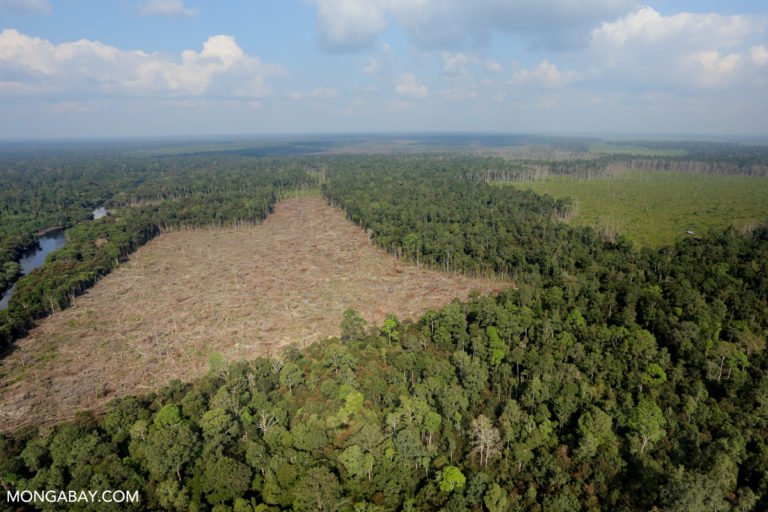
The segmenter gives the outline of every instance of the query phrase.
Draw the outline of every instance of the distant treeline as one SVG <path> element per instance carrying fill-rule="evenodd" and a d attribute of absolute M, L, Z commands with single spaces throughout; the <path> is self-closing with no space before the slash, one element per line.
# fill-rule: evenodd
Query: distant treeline
<path fill-rule="evenodd" d="M 623 147 L 637 147 L 656 150 L 685 150 L 687 155 L 695 158 L 725 160 L 755 161 L 768 162 L 768 145 L 765 140 L 761 143 L 745 143 L 731 142 L 672 140 L 667 141 L 641 140 L 620 140 L 616 141 L 604 141 L 605 144 Z"/>
<path fill-rule="evenodd" d="M 654 158 L 642 158 L 620 159 L 604 162 L 604 172 L 609 173 L 627 169 L 684 172 L 706 174 L 738 175 L 768 177 L 768 163 L 764 160 L 753 162 L 747 159 L 737 160 L 694 159 L 687 157 L 656 157 Z"/>
<path fill-rule="evenodd" d="M 756 163 L 722 160 L 699 160 L 686 157 L 628 157 L 621 155 L 612 155 L 594 159 L 563 160 L 548 162 L 520 160 L 506 161 L 502 159 L 487 162 L 485 168 L 472 170 L 464 175 L 467 180 L 494 182 L 513 182 L 538 181 L 555 176 L 563 176 L 584 179 L 597 179 L 621 175 L 624 170 L 644 170 L 708 174 L 735 175 L 768 177 L 768 163 Z"/>
<path fill-rule="evenodd" d="M 465 173 L 464 178 L 470 181 L 501 182 L 515 182 L 538 181 L 554 176 L 565 176 L 583 179 L 596 179 L 618 174 L 627 168 L 621 165 L 609 166 L 605 161 L 592 159 L 566 160 L 549 162 L 533 161 L 506 161 L 499 159 L 495 161 L 489 161 L 486 168 L 476 169 Z"/>

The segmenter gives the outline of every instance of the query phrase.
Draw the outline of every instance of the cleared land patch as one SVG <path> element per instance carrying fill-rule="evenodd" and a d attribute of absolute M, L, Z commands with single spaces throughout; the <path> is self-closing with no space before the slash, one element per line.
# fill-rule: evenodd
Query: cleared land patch
<path fill-rule="evenodd" d="M 618 176 L 596 179 L 585 179 L 561 177 L 550 177 L 543 181 L 514 183 L 516 187 L 529 189 L 541 194 L 549 194 L 555 198 L 570 197 L 575 200 L 575 215 L 571 223 L 582 226 L 591 226 L 623 234 L 640 245 L 654 247 L 669 244 L 686 236 L 686 231 L 693 231 L 697 235 L 704 234 L 711 228 L 721 229 L 731 225 L 740 229 L 768 221 L 768 179 L 759 177 L 699 174 L 674 172 L 636 170 L 623 172 Z"/>
<path fill-rule="evenodd" d="M 17 343 L 17 349 L 0 363 L 0 431 L 30 424 L 48 424 L 71 418 L 75 411 L 87 409 L 101 410 L 108 401 L 116 397 L 149 391 L 174 379 L 190 380 L 206 373 L 211 355 L 219 352 L 228 361 L 276 354 L 293 342 L 302 346 L 337 334 L 343 311 L 352 306 L 370 323 L 380 325 L 388 313 L 415 320 L 427 310 L 439 307 L 455 297 L 464 298 L 474 289 L 484 292 L 499 291 L 510 283 L 443 273 L 400 262 L 372 245 L 365 233 L 318 197 L 300 197 L 279 202 L 274 213 L 258 226 L 227 229 L 202 229 L 165 233 L 137 251 L 132 258 L 77 300 L 71 308 L 47 318 L 29 336 Z"/>

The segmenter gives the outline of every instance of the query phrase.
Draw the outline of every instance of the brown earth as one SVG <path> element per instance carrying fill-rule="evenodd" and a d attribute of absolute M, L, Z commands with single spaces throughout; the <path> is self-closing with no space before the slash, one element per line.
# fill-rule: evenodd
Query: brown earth
<path fill-rule="evenodd" d="M 76 411 L 85 409 L 102 410 L 107 402 L 116 397 L 147 392 L 176 379 L 188 381 L 206 373 L 212 353 L 221 353 L 226 360 L 250 359 L 259 356 L 277 356 L 289 343 L 301 346 L 339 334 L 339 324 L 344 310 L 352 306 L 370 323 L 379 326 L 388 313 L 415 320 L 428 309 L 435 309 L 456 297 L 465 298 L 472 290 L 499 291 L 510 283 L 443 273 L 404 263 L 371 245 L 365 233 L 318 197 L 302 197 L 279 202 L 274 213 L 258 226 L 191 230 L 165 233 L 138 250 L 130 259 L 77 300 L 71 308 L 47 318 L 24 339 L 17 342 L 17 349 L 0 363 L 0 431 L 32 424 L 51 424 L 71 418 Z"/>

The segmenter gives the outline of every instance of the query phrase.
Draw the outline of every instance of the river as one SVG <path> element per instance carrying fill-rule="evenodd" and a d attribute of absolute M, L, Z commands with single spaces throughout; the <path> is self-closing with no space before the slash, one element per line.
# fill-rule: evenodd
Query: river
<path fill-rule="evenodd" d="M 22 276 L 27 274 L 44 263 L 47 255 L 66 244 L 66 239 L 63 230 L 56 230 L 48 233 L 42 236 L 38 239 L 38 247 L 31 249 L 25 253 L 19 261 L 21 266 Z M 8 302 L 13 293 L 15 285 L 3 294 L 0 300 L 0 310 L 4 310 L 8 308 Z M 103 206 L 92 210 L 92 215 L 94 220 L 107 216 L 107 210 Z"/>
<path fill-rule="evenodd" d="M 32 249 L 26 252 L 18 262 L 21 266 L 22 276 L 27 274 L 44 263 L 48 254 L 61 247 L 67 242 L 63 230 L 58 230 L 47 233 L 38 239 L 38 247 Z M 15 285 L 4 293 L 0 302 L 0 310 L 7 309 L 9 300 L 13 293 Z"/>

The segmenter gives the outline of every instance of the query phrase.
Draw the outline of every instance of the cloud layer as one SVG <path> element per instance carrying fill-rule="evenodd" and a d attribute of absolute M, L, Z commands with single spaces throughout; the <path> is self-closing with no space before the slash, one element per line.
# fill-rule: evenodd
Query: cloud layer
<path fill-rule="evenodd" d="M 372 46 L 377 36 L 386 26 L 383 8 L 377 0 L 317 0 L 317 19 L 318 41 L 322 48 L 331 52 L 343 52 L 360 50 Z"/>
<path fill-rule="evenodd" d="M 178 59 L 164 54 L 122 50 L 99 42 L 85 39 L 56 45 L 46 40 L 28 36 L 12 29 L 0 31 L 0 92 L 29 95 L 82 96 L 104 95 L 133 96 L 150 95 L 183 96 L 217 95 L 243 97 L 261 97 L 270 93 L 265 79 L 281 72 L 281 67 L 264 63 L 257 57 L 247 55 L 231 35 L 210 36 L 204 43 L 201 51 L 185 50 Z"/>
<path fill-rule="evenodd" d="M 425 98 L 428 94 L 428 87 L 420 83 L 414 73 L 407 73 L 402 75 L 395 85 L 395 91 L 400 96 L 408 98 Z"/>
<path fill-rule="evenodd" d="M 650 7 L 642 7 L 616 20 L 604 23 L 592 31 L 589 58 L 596 63 L 602 63 L 602 75 L 622 87 L 628 84 L 643 88 L 658 88 L 670 90 L 688 90 L 729 87 L 744 85 L 761 78 L 767 59 L 763 58 L 765 45 L 757 43 L 768 26 L 768 17 L 726 16 L 714 13 L 681 13 L 665 17 Z"/>
<path fill-rule="evenodd" d="M 312 0 L 302 4 L 304 19 L 290 6 L 262 18 L 231 25 L 234 35 L 214 35 L 222 15 L 197 11 L 195 0 L 129 0 L 126 24 L 143 24 L 148 33 L 133 41 L 125 34 L 94 31 L 94 17 L 56 31 L 50 27 L 58 14 L 47 0 L 0 0 L 0 12 L 26 28 L 7 28 L 0 32 L 0 105 L 8 131 L 24 128 L 29 134 L 55 124 L 50 119 L 87 119 L 93 134 L 134 121 L 138 133 L 149 125 L 172 133 L 182 130 L 229 130 L 251 132 L 260 125 L 267 131 L 442 130 L 524 131 L 531 130 L 715 131 L 768 132 L 768 14 L 728 15 L 709 12 L 668 12 L 622 0 Z M 125 16 L 125 4 L 104 3 L 105 16 Z M 260 48 L 259 53 L 281 63 L 267 63 L 244 48 Z M 314 16 L 317 29 L 314 40 L 305 33 Z M 73 41 L 69 34 L 102 34 Z M 137 15 L 160 16 L 149 22 Z"/>
<path fill-rule="evenodd" d="M 183 0 L 149 0 L 139 5 L 139 14 L 147 16 L 153 15 L 174 16 L 195 16 L 199 15 L 199 9 L 186 7 Z"/>
<path fill-rule="evenodd" d="M 590 31 L 602 21 L 626 13 L 633 4 L 632 0 L 584 0 L 577 2 L 570 0 L 474 0 L 470 2 L 465 0 L 315 0 L 317 7 L 317 25 L 319 40 L 323 48 L 336 52 L 360 50 L 371 46 L 386 27 L 388 18 L 396 20 L 415 44 L 426 49 L 454 48 L 470 43 L 487 42 L 494 32 L 520 35 L 534 45 L 561 49 L 585 46 Z"/>
<path fill-rule="evenodd" d="M 553 64 L 546 60 L 543 60 L 535 67 L 531 69 L 519 69 L 514 72 L 509 82 L 511 85 L 520 86 L 525 86 L 537 88 L 555 89 L 564 87 L 580 78 L 579 74 L 573 71 L 561 71 Z"/>

